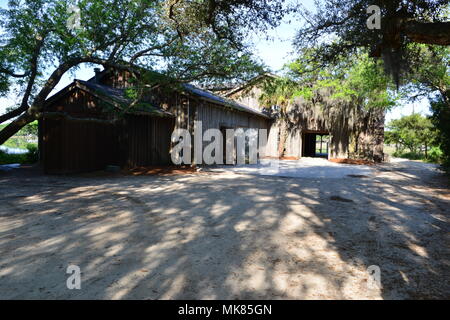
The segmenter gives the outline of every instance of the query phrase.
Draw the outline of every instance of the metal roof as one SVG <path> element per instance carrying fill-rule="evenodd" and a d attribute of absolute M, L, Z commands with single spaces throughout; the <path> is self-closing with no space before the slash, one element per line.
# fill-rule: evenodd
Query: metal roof
<path fill-rule="evenodd" d="M 250 113 L 270 119 L 270 116 L 267 115 L 260 111 L 238 103 L 229 99 L 216 95 L 208 91 L 201 89 L 190 84 L 182 84 L 183 88 L 191 93 L 201 97 L 202 98 L 210 101 L 216 103 L 227 106 L 240 111 Z"/>
<path fill-rule="evenodd" d="M 130 103 L 132 103 L 131 99 L 126 97 L 125 93 L 125 89 L 121 89 L 108 86 L 92 81 L 75 80 L 80 84 L 85 86 L 94 92 L 107 97 L 115 101 L 122 107 L 127 108 Z M 171 117 L 175 116 L 171 113 L 161 109 L 147 102 L 143 101 L 139 102 L 129 110 L 126 112 L 132 114 L 148 114 L 157 115 L 165 117 Z"/>
<path fill-rule="evenodd" d="M 108 86 L 93 82 L 89 81 L 79 80 L 75 80 L 78 82 L 86 86 L 91 89 L 101 93 L 121 102 L 125 103 L 129 103 L 130 101 L 125 96 L 125 94 L 124 89 L 120 89 Z"/>
<path fill-rule="evenodd" d="M 147 102 L 139 102 L 129 110 L 126 109 L 132 102 L 132 100 L 126 97 L 124 89 L 115 88 L 97 83 L 93 81 L 87 81 L 75 79 L 73 82 L 46 100 L 46 105 L 48 105 L 59 99 L 67 93 L 72 91 L 77 88 L 87 92 L 113 105 L 120 110 L 124 111 L 129 114 L 141 114 L 154 115 L 164 117 L 175 117 L 172 113 L 161 109 Z"/>
<path fill-rule="evenodd" d="M 238 103 L 232 100 L 215 94 L 209 91 L 201 89 L 191 84 L 181 84 L 181 86 L 184 90 L 201 98 L 209 101 L 215 103 L 232 108 L 239 111 L 249 113 L 269 119 L 273 119 L 270 116 L 260 111 Z M 98 74 L 100 78 L 107 74 L 111 69 L 105 69 Z M 95 76 L 90 79 L 86 81 L 95 85 L 100 85 L 95 82 L 96 77 Z M 110 91 L 111 95 L 119 95 L 121 94 L 113 90 L 121 90 L 110 87 L 108 88 L 114 89 Z M 151 72 L 148 70 L 144 69 L 142 70 L 146 72 Z M 158 72 L 151 71 L 156 74 Z M 160 74 L 161 76 L 165 77 L 164 75 Z"/>

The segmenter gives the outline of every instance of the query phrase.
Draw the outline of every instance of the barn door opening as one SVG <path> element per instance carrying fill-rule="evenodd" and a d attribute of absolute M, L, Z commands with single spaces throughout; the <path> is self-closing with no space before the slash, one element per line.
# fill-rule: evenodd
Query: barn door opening
<path fill-rule="evenodd" d="M 319 157 L 328 158 L 329 142 L 329 135 L 325 133 L 303 133 L 302 138 L 303 142 L 302 155 L 304 157 Z"/>
<path fill-rule="evenodd" d="M 316 137 L 316 141 L 315 156 L 318 157 L 328 158 L 329 142 L 329 135 L 325 134 L 317 134 Z"/>

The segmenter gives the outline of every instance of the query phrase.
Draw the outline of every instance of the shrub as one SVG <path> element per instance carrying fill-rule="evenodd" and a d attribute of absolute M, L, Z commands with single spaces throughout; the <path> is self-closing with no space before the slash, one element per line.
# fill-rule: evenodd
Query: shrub
<path fill-rule="evenodd" d="M 28 152 L 26 155 L 26 163 L 31 164 L 37 163 L 39 159 L 38 148 L 36 144 L 27 144 L 27 148 Z"/>
<path fill-rule="evenodd" d="M 428 151 L 427 155 L 427 159 L 423 153 L 400 151 L 396 151 L 393 153 L 393 157 L 404 158 L 411 160 L 422 160 L 433 163 L 441 163 L 443 155 L 444 155 L 442 150 L 438 147 L 433 147 Z"/>
<path fill-rule="evenodd" d="M 11 164 L 15 163 L 26 164 L 33 164 L 37 162 L 39 158 L 38 153 L 38 148 L 36 144 L 28 144 L 27 147 L 28 152 L 24 154 L 11 154 L 7 153 L 4 151 L 0 150 L 0 164 Z"/>
<path fill-rule="evenodd" d="M 438 147 L 433 147 L 428 153 L 428 158 L 427 160 L 434 163 L 440 163 L 444 154 L 442 150 Z"/>
<path fill-rule="evenodd" d="M 19 163 L 24 163 L 26 159 L 26 154 L 9 154 L 1 150 L 0 151 L 0 165 L 6 164 Z"/>
<path fill-rule="evenodd" d="M 444 101 L 440 100 L 431 101 L 431 108 L 433 112 L 433 120 L 436 126 L 440 132 L 438 138 L 442 152 L 441 158 L 441 162 L 443 169 L 450 173 L 450 109 Z"/>
<path fill-rule="evenodd" d="M 407 152 L 397 151 L 393 153 L 393 155 L 394 157 L 410 159 L 411 160 L 420 160 L 424 159 L 424 156 L 421 154 L 414 152 Z"/>

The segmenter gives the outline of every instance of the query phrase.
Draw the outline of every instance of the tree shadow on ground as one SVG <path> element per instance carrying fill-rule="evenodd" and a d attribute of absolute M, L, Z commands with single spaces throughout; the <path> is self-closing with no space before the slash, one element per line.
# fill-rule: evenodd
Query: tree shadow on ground
<path fill-rule="evenodd" d="M 426 179 L 418 179 L 419 173 L 406 170 L 389 172 L 381 170 L 375 178 L 307 179 L 237 175 L 206 174 L 201 175 L 122 177 L 63 177 L 35 175 L 17 177 L 13 174 L 0 176 L 1 201 L 0 212 L 0 297 L 4 299 L 18 298 L 99 299 L 254 299 L 449 298 L 449 237 L 450 233 L 448 192 L 433 192 Z M 80 266 L 82 273 L 82 290 L 68 290 L 66 286 L 66 267 L 71 264 Z M 371 285 L 367 268 L 373 265 L 380 266 L 382 287 Z"/>

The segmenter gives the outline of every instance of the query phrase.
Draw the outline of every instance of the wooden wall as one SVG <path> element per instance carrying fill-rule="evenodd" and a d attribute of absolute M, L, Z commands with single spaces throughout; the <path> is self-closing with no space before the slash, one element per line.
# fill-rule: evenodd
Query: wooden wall
<path fill-rule="evenodd" d="M 46 173 L 76 173 L 103 169 L 109 164 L 118 164 L 117 125 L 101 121 L 107 120 L 108 116 L 103 113 L 99 103 L 96 98 L 81 90 L 77 89 L 57 100 L 52 104 L 46 107 L 45 112 L 54 112 L 65 113 L 73 118 L 82 119 L 86 118 L 102 120 L 98 122 L 71 120 L 61 117 L 44 117 L 40 122 L 40 149 L 41 159 Z"/>
<path fill-rule="evenodd" d="M 161 107 L 175 115 L 174 123 L 174 127 L 178 129 L 187 129 L 193 136 L 194 132 L 194 121 L 201 121 L 203 134 L 208 129 L 234 128 L 233 129 L 241 128 L 245 129 L 249 128 L 256 129 L 267 129 L 269 135 L 271 120 L 255 115 L 237 110 L 204 100 L 198 97 L 193 96 L 173 91 L 169 93 L 163 89 L 155 89 L 152 96 L 153 102 Z M 210 143 L 208 142 L 203 142 L 203 148 Z M 194 140 L 192 135 L 192 142 L 194 145 Z M 192 155 L 195 153 L 192 150 Z"/>
<path fill-rule="evenodd" d="M 108 124 L 72 121 L 64 119 L 44 119 L 42 124 L 43 132 L 43 140 L 41 150 L 43 164 L 45 173 L 74 173 L 91 171 L 104 169 L 108 165 L 118 165 L 118 160 L 117 154 L 118 145 L 116 144 L 117 138 L 115 126 Z"/>
<path fill-rule="evenodd" d="M 47 112 L 57 111 L 67 113 L 71 117 L 80 119 L 74 120 L 62 117 L 44 117 L 40 122 L 40 153 L 45 172 L 58 174 L 67 173 L 75 173 L 102 170 L 108 165 L 114 165 L 130 167 L 156 165 L 170 165 L 170 136 L 174 126 L 173 118 L 164 118 L 145 115 L 128 115 L 114 123 L 103 121 L 112 118 L 112 113 L 101 113 L 101 102 L 81 90 L 76 90 L 70 94 L 60 99 L 46 108 Z M 99 122 L 87 121 L 83 119 L 99 119 Z"/>
<path fill-rule="evenodd" d="M 171 134 L 175 128 L 186 128 L 193 134 L 195 120 L 202 121 L 204 133 L 209 128 L 241 128 L 270 129 L 270 120 L 215 103 L 210 102 L 193 95 L 184 94 L 178 91 L 158 89 L 149 93 L 147 100 L 172 113 L 174 118 L 157 117 L 141 114 L 137 115 L 127 114 L 124 118 L 111 122 L 115 117 L 111 107 L 84 91 L 77 88 L 49 104 L 45 110 L 47 114 L 40 122 L 40 144 L 41 158 L 46 173 L 72 173 L 102 170 L 108 165 L 118 165 L 124 167 L 132 167 L 156 165 L 171 165 L 170 149 L 171 145 Z M 101 84 L 124 88 L 129 86 L 129 74 L 123 74 L 119 73 L 108 74 L 101 80 Z M 56 118 L 50 116 L 52 112 L 68 114 L 70 118 L 60 116 Z M 84 121 L 87 119 L 97 119 L 102 121 Z"/>
<path fill-rule="evenodd" d="M 124 131 L 127 136 L 127 153 L 128 157 L 125 162 L 125 165 L 130 168 L 142 166 L 159 165 L 167 165 L 171 163 L 170 152 L 170 142 L 171 136 L 174 126 L 174 120 L 170 118 L 153 117 L 138 115 L 128 115 L 126 119 L 125 129 Z"/>
<path fill-rule="evenodd" d="M 259 101 L 259 98 L 263 92 L 262 87 L 261 89 L 258 85 L 254 85 L 254 86 L 248 88 L 229 95 L 228 98 L 229 98 L 237 102 L 250 107 L 254 109 L 259 110 L 263 109 Z"/>

